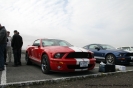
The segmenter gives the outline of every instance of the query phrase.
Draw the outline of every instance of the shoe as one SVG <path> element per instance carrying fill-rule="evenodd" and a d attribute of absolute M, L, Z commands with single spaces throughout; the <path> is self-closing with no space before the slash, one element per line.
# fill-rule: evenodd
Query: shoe
<path fill-rule="evenodd" d="M 23 64 L 19 63 L 17 65 L 21 66 Z"/>
<path fill-rule="evenodd" d="M 12 65 L 13 67 L 17 67 L 19 65 Z"/>
<path fill-rule="evenodd" d="M 20 64 L 18 64 L 18 66 L 23 66 Z"/>
<path fill-rule="evenodd" d="M 4 68 L 0 68 L 0 71 L 6 70 Z"/>
<path fill-rule="evenodd" d="M 8 65 L 6 62 L 5 65 Z"/>

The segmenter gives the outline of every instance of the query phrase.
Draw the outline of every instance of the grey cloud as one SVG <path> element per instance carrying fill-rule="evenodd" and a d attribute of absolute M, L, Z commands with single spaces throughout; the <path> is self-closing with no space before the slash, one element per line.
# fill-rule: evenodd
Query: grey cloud
<path fill-rule="evenodd" d="M 5 0 L 0 0 L 0 14 L 1 23 L 7 27 L 7 29 L 12 31 L 16 29 L 20 31 L 20 32 L 23 36 L 25 42 L 24 47 L 28 44 L 33 41 L 34 36 L 36 37 L 34 38 L 45 37 L 61 38 L 70 41 L 73 45 L 82 46 L 83 46 L 89 43 L 107 43 L 111 45 L 118 46 L 125 45 L 133 45 L 133 42 L 130 40 L 133 38 L 132 31 L 133 33 L 132 27 L 133 29 L 133 14 L 132 9 L 133 1 L 131 0 L 100 0 L 62 0 L 64 1 L 58 0 L 9 0 L 3 1 Z M 82 39 L 82 42 L 78 42 L 81 41 Z"/>

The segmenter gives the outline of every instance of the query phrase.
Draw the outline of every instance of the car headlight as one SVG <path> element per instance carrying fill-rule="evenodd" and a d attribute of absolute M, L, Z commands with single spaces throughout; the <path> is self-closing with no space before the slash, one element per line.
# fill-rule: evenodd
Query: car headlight
<path fill-rule="evenodd" d="M 121 54 L 117 55 L 121 57 L 124 56 L 124 53 L 120 53 Z"/>
<path fill-rule="evenodd" d="M 58 58 L 58 59 L 63 57 L 64 53 L 56 53 L 54 56 L 54 58 Z"/>

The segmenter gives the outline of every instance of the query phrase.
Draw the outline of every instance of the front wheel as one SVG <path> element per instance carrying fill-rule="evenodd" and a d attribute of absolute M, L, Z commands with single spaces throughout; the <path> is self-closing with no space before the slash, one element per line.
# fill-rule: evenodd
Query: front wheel
<path fill-rule="evenodd" d="M 41 69 L 44 74 L 46 74 L 50 73 L 50 65 L 48 56 L 45 54 L 42 56 L 41 65 Z"/>
<path fill-rule="evenodd" d="M 105 59 L 107 65 L 108 64 L 115 64 L 115 56 L 112 54 L 108 54 Z"/>
<path fill-rule="evenodd" d="M 26 63 L 27 65 L 31 65 L 32 63 L 30 60 L 28 53 L 26 51 L 25 57 Z"/>

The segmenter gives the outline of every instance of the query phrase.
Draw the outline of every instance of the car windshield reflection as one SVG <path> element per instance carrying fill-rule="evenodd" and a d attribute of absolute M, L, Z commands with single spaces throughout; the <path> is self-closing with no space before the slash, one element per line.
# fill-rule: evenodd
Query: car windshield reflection
<path fill-rule="evenodd" d="M 69 46 L 67 47 L 73 46 L 71 44 L 63 40 L 51 39 L 43 39 L 42 41 L 42 45 L 45 46 Z"/>
<path fill-rule="evenodd" d="M 101 46 L 104 50 L 113 49 L 117 49 L 113 47 L 114 46 L 106 45 L 101 45 Z"/>

